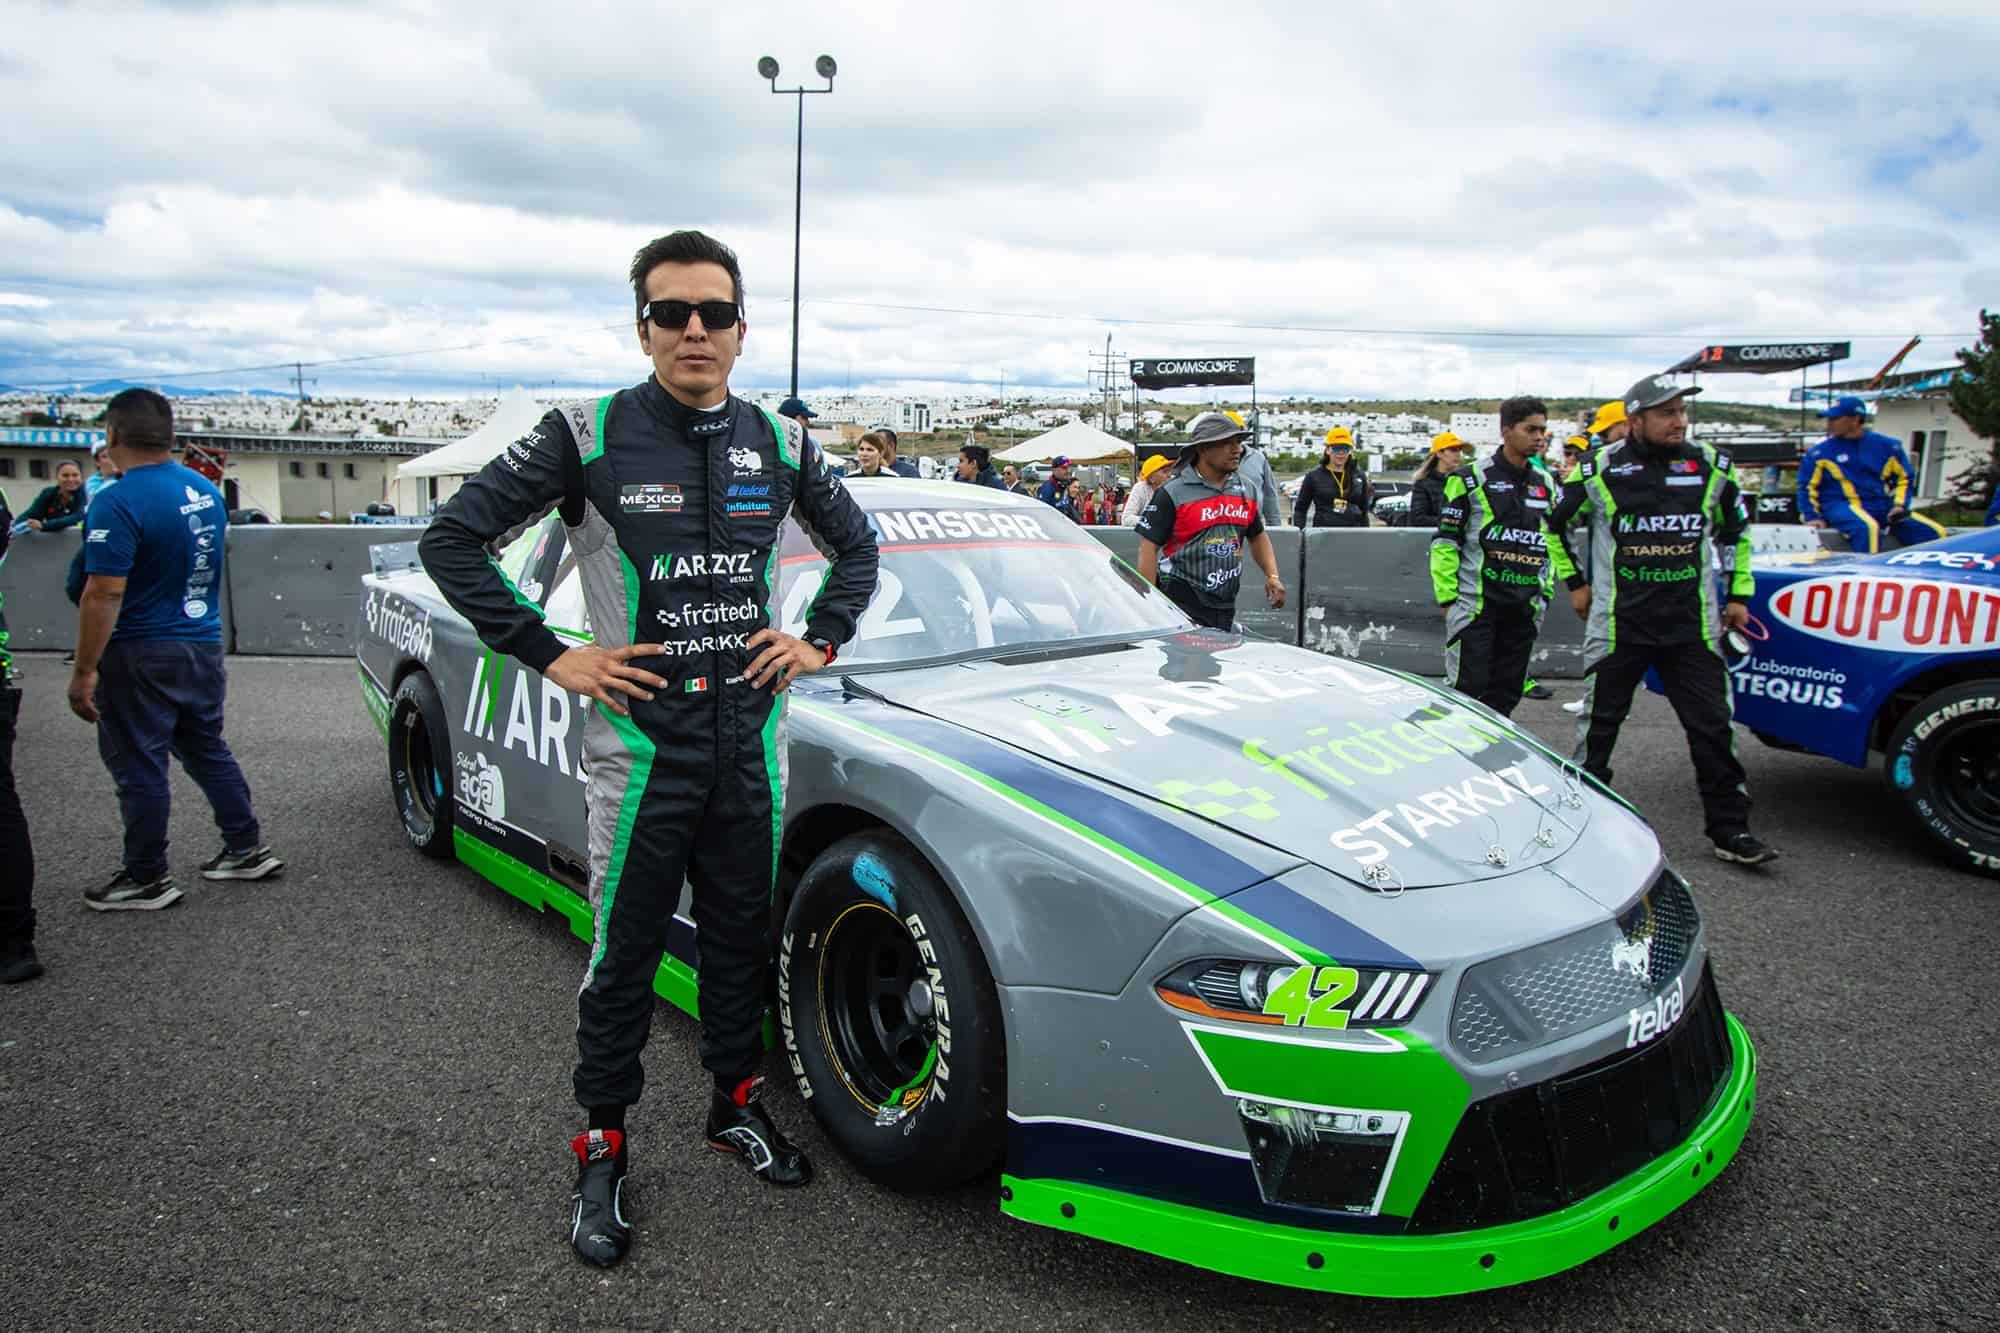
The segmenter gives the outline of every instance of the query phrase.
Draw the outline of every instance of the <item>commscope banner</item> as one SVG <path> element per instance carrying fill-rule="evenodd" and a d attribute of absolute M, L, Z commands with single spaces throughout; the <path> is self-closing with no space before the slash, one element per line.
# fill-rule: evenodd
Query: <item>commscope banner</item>
<path fill-rule="evenodd" d="M 1851 343 L 1826 341 L 1771 344 L 1709 346 L 1670 367 L 1668 373 L 1695 372 L 1748 373 L 1767 374 L 1798 370 L 1809 366 L 1848 359 L 1851 349 Z"/>
<path fill-rule="evenodd" d="M 1131 381 L 1140 388 L 1153 389 L 1190 386 L 1229 385 L 1249 385 L 1255 383 L 1255 357 L 1189 357 L 1185 358 L 1135 358 L 1129 362 Z"/>

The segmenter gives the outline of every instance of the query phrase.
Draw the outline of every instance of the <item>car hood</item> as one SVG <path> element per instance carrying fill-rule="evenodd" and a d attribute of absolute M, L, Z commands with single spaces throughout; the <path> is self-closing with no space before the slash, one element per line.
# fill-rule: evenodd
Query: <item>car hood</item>
<path fill-rule="evenodd" d="M 1348 879 L 1379 888 L 1414 888 L 1489 879 L 1553 861 L 1577 842 L 1590 814 L 1579 777 L 1489 713 L 1421 680 L 1291 647 L 1205 631 L 1098 649 L 1065 649 L 855 677 L 854 688 L 1028 752 L 1042 760 L 1170 805 Z"/>

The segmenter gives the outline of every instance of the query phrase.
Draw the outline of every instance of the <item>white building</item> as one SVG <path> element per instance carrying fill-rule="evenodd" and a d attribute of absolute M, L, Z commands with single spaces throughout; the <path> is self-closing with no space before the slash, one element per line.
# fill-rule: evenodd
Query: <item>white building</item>
<path fill-rule="evenodd" d="M 1472 413 L 1456 412 L 1451 415 L 1449 429 L 1467 443 L 1475 446 L 1488 445 L 1497 446 L 1500 441 L 1499 413 Z"/>
<path fill-rule="evenodd" d="M 899 404 L 896 418 L 898 431 L 904 433 L 926 434 L 932 432 L 932 413 L 929 403 L 905 401 Z"/>

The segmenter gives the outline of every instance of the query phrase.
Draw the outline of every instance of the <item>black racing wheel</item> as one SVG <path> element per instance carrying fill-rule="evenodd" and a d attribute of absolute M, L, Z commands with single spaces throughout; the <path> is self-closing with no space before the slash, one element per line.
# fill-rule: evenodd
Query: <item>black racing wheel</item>
<path fill-rule="evenodd" d="M 409 842 L 426 856 L 442 860 L 452 860 L 455 801 L 452 788 L 450 736 L 441 699 L 430 675 L 420 670 L 410 673 L 400 684 L 391 703 L 388 750 L 391 787 L 401 824 Z"/>
<path fill-rule="evenodd" d="M 1941 852 L 1958 864 L 2000 876 L 2000 679 L 1961 684 L 1936 691 L 1922 700 L 1899 721 L 1886 747 L 1885 775 L 1891 788 Z"/>
<path fill-rule="evenodd" d="M 952 1186 L 992 1168 L 1004 1148 L 1006 1098 L 1004 1035 L 996 988 L 979 945 L 955 900 L 930 865 L 902 838 L 877 830 L 844 838 L 817 857 L 802 877 L 787 914 L 779 958 L 780 1020 L 787 1053 L 800 1093 L 830 1137 L 870 1179 L 902 1193 L 921 1193 Z"/>

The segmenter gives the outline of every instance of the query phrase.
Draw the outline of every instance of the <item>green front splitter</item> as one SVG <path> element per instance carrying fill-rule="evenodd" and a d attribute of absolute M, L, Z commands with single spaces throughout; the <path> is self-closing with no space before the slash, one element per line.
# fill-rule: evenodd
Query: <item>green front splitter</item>
<path fill-rule="evenodd" d="M 1311 1230 L 1253 1220 L 1080 1183 L 1003 1176 L 1003 1212 L 1015 1218 L 1063 1229 L 1234 1276 L 1348 1295 L 1379 1297 L 1425 1297 L 1455 1295 L 1536 1280 L 1575 1267 L 1637 1234 L 1674 1211 L 1715 1178 L 1735 1155 L 1749 1127 L 1756 1095 L 1756 1052 L 1743 1028 L 1732 1015 L 1725 1021 L 1734 1053 L 1732 1072 L 1709 1114 L 1681 1145 L 1629 1177 L 1562 1211 L 1522 1223 L 1448 1235 L 1387 1236 Z"/>

